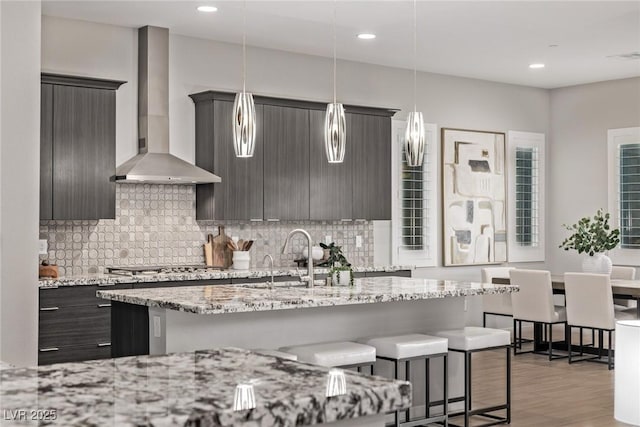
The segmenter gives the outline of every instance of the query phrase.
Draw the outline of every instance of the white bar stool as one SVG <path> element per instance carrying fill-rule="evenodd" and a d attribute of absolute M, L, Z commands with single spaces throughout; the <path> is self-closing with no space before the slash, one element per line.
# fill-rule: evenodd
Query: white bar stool
<path fill-rule="evenodd" d="M 332 342 L 286 347 L 281 348 L 280 351 L 296 355 L 300 361 L 327 367 L 338 367 L 346 369 L 356 368 L 359 373 L 363 367 L 368 367 L 372 369 L 376 359 L 376 349 L 371 346 L 360 343 L 345 341 L 339 342 Z"/>
<path fill-rule="evenodd" d="M 254 352 L 257 353 L 264 355 L 278 357 L 283 359 L 297 361 L 298 359 L 297 355 L 280 351 L 276 350 L 266 349 L 255 349 Z"/>
<path fill-rule="evenodd" d="M 363 340 L 364 343 L 376 349 L 376 359 L 394 362 L 394 379 L 398 379 L 398 367 L 400 363 L 405 363 L 405 380 L 410 381 L 410 361 L 425 359 L 425 417 L 413 420 L 410 419 L 410 407 L 405 412 L 405 422 L 400 422 L 400 411 L 395 412 L 395 426 L 406 426 L 406 427 L 436 423 L 442 423 L 448 427 L 448 400 L 447 396 L 448 390 L 448 342 L 446 338 L 419 334 L 407 334 L 405 335 L 378 337 Z M 444 398 L 442 402 L 432 403 L 429 395 L 430 375 L 429 377 L 430 359 L 442 357 L 444 365 L 443 392 Z M 430 408 L 437 404 L 443 404 L 443 415 L 430 416 Z"/>
<path fill-rule="evenodd" d="M 635 426 L 640 426 L 640 365 L 638 361 L 640 358 L 640 320 L 631 320 L 629 321 L 618 321 L 616 324 L 616 336 L 615 341 L 616 359 L 614 405 L 614 416 L 616 420 Z"/>
<path fill-rule="evenodd" d="M 449 351 L 457 352 L 464 354 L 464 379 L 465 383 L 463 396 L 449 399 L 449 403 L 458 402 L 464 402 L 464 410 L 449 414 L 449 418 L 460 416 L 464 416 L 464 426 L 468 427 L 472 416 L 479 416 L 491 419 L 491 422 L 473 427 L 487 426 L 511 422 L 511 337 L 508 331 L 497 329 L 478 327 L 466 327 L 462 329 L 441 331 L 434 334 L 448 339 Z M 475 409 L 472 408 L 472 354 L 483 351 L 488 351 L 498 349 L 506 349 L 506 400 L 504 404 Z M 501 417 L 491 413 L 506 409 L 506 417 Z"/>

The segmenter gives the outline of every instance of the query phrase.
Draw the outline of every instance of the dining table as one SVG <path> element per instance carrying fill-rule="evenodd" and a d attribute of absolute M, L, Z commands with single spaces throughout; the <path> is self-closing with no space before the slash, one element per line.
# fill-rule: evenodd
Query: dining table
<path fill-rule="evenodd" d="M 609 282 L 611 283 L 613 298 L 620 299 L 634 300 L 637 302 L 636 307 L 636 317 L 640 320 L 640 280 L 631 280 L 613 279 Z M 553 294 L 565 294 L 564 275 L 551 275 Z M 495 284 L 510 284 L 510 279 L 502 277 L 494 277 L 491 281 Z"/>

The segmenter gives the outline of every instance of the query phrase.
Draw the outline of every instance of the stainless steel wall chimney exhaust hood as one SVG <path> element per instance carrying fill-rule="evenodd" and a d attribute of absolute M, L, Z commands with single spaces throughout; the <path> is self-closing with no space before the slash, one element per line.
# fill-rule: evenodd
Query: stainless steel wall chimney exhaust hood
<path fill-rule="evenodd" d="M 170 154 L 169 149 L 169 82 L 168 78 L 169 62 L 169 30 L 165 28 L 146 26 L 138 29 L 138 137 L 138 150 L 139 154 L 117 167 L 115 179 L 117 183 L 189 184 L 201 184 L 222 182 L 220 177 Z"/>

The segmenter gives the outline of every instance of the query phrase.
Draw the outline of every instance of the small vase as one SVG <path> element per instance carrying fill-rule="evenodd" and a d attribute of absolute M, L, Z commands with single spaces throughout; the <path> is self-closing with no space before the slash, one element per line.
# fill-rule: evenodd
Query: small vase
<path fill-rule="evenodd" d="M 597 253 L 592 256 L 587 255 L 583 258 L 582 267 L 583 272 L 587 273 L 606 274 L 611 274 L 612 268 L 612 262 L 610 258 L 606 255 L 602 253 Z"/>
<path fill-rule="evenodd" d="M 334 285 L 339 286 L 349 286 L 351 283 L 351 271 L 349 270 L 343 270 L 335 272 L 334 272 L 332 276 L 332 281 Z"/>

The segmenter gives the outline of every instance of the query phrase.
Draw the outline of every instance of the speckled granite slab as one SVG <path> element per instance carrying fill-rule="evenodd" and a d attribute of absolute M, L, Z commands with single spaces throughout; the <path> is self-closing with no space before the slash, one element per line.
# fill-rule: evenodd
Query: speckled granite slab
<path fill-rule="evenodd" d="M 1 361 L 0 362 L 0 370 L 10 369 L 14 368 L 14 366 L 8 363 Z"/>
<path fill-rule="evenodd" d="M 326 399 L 325 392 L 328 369 L 233 348 L 156 356 L 141 356 L 0 371 L 0 411 L 4 414 L 1 425 L 120 426 L 286 426 L 309 425 L 380 414 L 409 407 L 411 403 L 411 386 L 409 382 L 389 380 L 346 371 L 347 394 Z M 251 382 L 254 386 L 257 407 L 252 410 L 232 411 L 235 385 L 242 382 Z M 55 418 L 46 423 L 37 420 L 17 421 L 19 410 L 25 410 L 28 418 L 33 414 L 44 416 L 47 411 L 55 411 Z"/>
<path fill-rule="evenodd" d="M 56 279 L 43 279 L 39 281 L 39 288 L 52 288 L 66 286 L 99 285 L 109 284 L 130 283 L 176 281 L 229 279 L 252 278 L 265 278 L 270 277 L 272 271 L 266 269 L 236 270 L 227 270 L 223 271 L 217 270 L 198 272 L 143 274 L 132 276 L 127 276 L 112 274 L 101 274 L 65 277 Z M 415 266 L 387 265 L 381 266 L 353 266 L 353 272 L 390 272 L 406 270 L 414 270 Z M 273 274 L 278 277 L 287 276 L 297 276 L 296 268 L 286 267 L 281 267 L 273 269 Z M 315 274 L 328 274 L 329 268 L 315 268 Z M 301 268 L 300 272 L 306 272 L 306 268 Z"/>
<path fill-rule="evenodd" d="M 198 286 L 111 291 L 98 291 L 98 297 L 126 303 L 174 310 L 199 314 L 216 314 L 318 307 L 432 299 L 476 295 L 510 293 L 517 290 L 516 286 L 397 277 L 373 277 L 354 280 L 354 286 L 343 287 L 337 286 L 328 287 L 320 286 L 309 288 L 302 286 L 297 282 L 277 282 L 272 289 L 264 284 L 246 285 L 230 285 Z"/>

